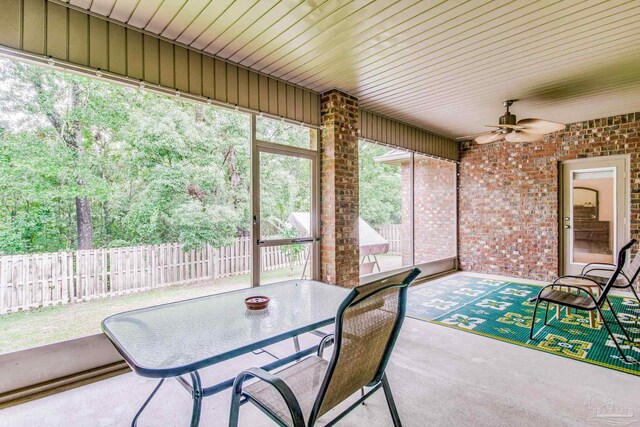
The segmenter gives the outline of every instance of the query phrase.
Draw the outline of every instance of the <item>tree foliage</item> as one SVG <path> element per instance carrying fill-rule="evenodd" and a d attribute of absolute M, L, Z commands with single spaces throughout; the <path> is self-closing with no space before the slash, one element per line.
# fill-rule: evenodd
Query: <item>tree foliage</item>
<path fill-rule="evenodd" d="M 363 141 L 359 141 L 359 198 L 360 216 L 374 228 L 386 224 L 400 224 L 402 220 L 401 165 L 380 162 L 375 159 L 389 152 L 388 148 L 380 145 Z"/>
<path fill-rule="evenodd" d="M 50 252 L 96 247 L 110 247 L 178 242 L 188 249 L 201 247 L 206 244 L 218 247 L 230 244 L 236 236 L 249 234 L 251 225 L 250 200 L 250 117 L 243 114 L 47 68 L 0 59 L 0 248 L 0 254 Z M 288 238 L 300 235 L 287 220 L 291 212 L 311 212 L 311 161 L 295 157 L 262 153 L 260 160 L 260 203 L 263 237 Z M 376 162 L 374 158 L 387 152 L 387 148 L 363 142 L 360 146 L 360 215 L 373 226 L 400 221 L 400 167 Z M 316 131 L 278 121 L 257 117 L 257 139 L 295 147 L 315 148 Z M 295 245 L 287 248 L 295 256 L 304 246 Z"/>
<path fill-rule="evenodd" d="M 71 250 L 78 249 L 78 198 L 86 198 L 90 211 L 93 246 L 100 247 L 181 242 L 188 249 L 208 244 L 218 247 L 229 243 L 238 235 L 247 231 L 249 222 L 249 118 L 244 115 L 97 80 L 35 66 L 1 60 L 0 65 L 0 108 L 4 113 L 0 118 L 0 195 L 0 254 Z"/>

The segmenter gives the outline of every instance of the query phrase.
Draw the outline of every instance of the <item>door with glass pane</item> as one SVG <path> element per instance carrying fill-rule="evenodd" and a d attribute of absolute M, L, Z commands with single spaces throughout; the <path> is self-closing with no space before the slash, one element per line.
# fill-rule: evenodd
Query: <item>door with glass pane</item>
<path fill-rule="evenodd" d="M 317 244 L 319 232 L 317 217 L 318 202 L 317 173 L 317 150 L 291 146 L 284 146 L 280 143 L 256 140 L 253 163 L 254 183 L 254 201 L 253 205 L 254 237 L 253 286 L 295 279 L 311 279 L 317 277 L 316 270 L 317 266 L 314 257 L 317 252 Z"/>
<path fill-rule="evenodd" d="M 561 218 L 563 253 L 563 261 L 562 265 L 564 274 L 579 274 L 584 266 L 589 263 L 614 263 L 617 249 L 624 245 L 629 236 L 628 217 L 628 204 L 627 159 L 623 155 L 593 159 L 585 159 L 563 162 L 562 167 L 562 214 Z"/>

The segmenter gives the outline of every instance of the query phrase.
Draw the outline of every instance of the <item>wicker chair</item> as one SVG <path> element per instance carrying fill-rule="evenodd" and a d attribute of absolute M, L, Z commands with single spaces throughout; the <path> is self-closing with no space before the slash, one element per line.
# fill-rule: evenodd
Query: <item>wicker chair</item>
<path fill-rule="evenodd" d="M 621 272 L 626 260 L 627 252 L 636 242 L 636 240 L 632 240 L 619 251 L 617 258 L 617 266 L 610 277 L 597 298 L 590 292 L 581 286 L 568 285 L 566 281 L 563 283 L 554 283 L 542 288 L 535 299 L 535 306 L 532 318 L 530 332 L 530 339 L 534 339 L 534 330 L 537 310 L 540 303 L 545 301 L 546 305 L 544 324 L 547 325 L 548 312 L 550 304 L 554 304 L 564 307 L 587 311 L 591 313 L 597 311 L 609 335 L 623 358 L 626 362 L 630 362 L 625 355 L 606 320 L 602 312 L 602 308 L 605 302 L 608 302 L 608 295 L 614 284 Z M 628 340 L 632 341 L 616 314 L 611 303 L 609 303 L 610 310 L 616 322 L 621 329 Z M 562 289 L 565 288 L 577 290 L 577 294 Z M 563 276 L 564 278 L 582 278 L 579 276 Z M 581 295 L 582 292 L 587 295 Z"/>
<path fill-rule="evenodd" d="M 239 374 L 233 385 L 229 426 L 237 426 L 238 422 L 240 405 L 250 401 L 280 426 L 301 427 L 315 425 L 317 419 L 350 396 L 366 387 L 371 388 L 348 408 L 327 424 L 332 426 L 379 389 L 383 388 L 393 421 L 394 426 L 402 426 L 385 373 L 385 369 L 404 319 L 408 286 L 420 272 L 417 268 L 407 272 L 398 274 L 354 288 L 340 307 L 336 315 L 335 334 L 326 336 L 320 343 L 317 356 L 311 356 L 274 374 L 258 368 L 249 369 Z M 323 348 L 335 342 L 335 349 L 329 362 L 322 357 Z M 245 380 L 257 377 L 257 382 L 245 385 Z"/>
<path fill-rule="evenodd" d="M 630 264 L 623 266 L 620 276 L 613 285 L 613 288 L 625 289 L 629 288 L 634 295 L 639 304 L 640 302 L 640 298 L 633 285 L 640 272 L 640 249 L 634 257 Z M 608 281 L 608 277 L 595 276 L 593 273 L 598 272 L 613 273 L 616 268 L 616 264 L 604 263 L 590 263 L 584 266 L 580 276 L 596 281 L 601 287 L 604 287 Z"/>

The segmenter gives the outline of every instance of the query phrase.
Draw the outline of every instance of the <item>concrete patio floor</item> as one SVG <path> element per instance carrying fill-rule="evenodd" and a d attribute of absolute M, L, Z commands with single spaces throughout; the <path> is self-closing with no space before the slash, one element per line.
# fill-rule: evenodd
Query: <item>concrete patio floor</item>
<path fill-rule="evenodd" d="M 388 369 L 388 374 L 404 426 L 564 426 L 607 423 L 611 418 L 592 418 L 597 408 L 611 400 L 633 416 L 624 418 L 617 417 L 618 425 L 636 425 L 640 416 L 640 379 L 632 375 L 560 357 L 413 319 L 407 318 Z M 0 426 L 129 426 L 134 414 L 155 385 L 155 380 L 145 379 L 129 373 L 0 411 Z M 140 419 L 140 426 L 183 426 L 188 424 L 190 413 L 190 397 L 176 381 L 169 381 L 161 389 Z M 339 424 L 345 426 L 390 426 L 391 420 L 381 390 L 369 400 L 366 406 L 359 407 Z M 201 426 L 224 426 L 228 423 L 229 391 L 205 399 Z M 203 372 L 204 383 L 232 376 L 245 367 L 258 365 L 273 360 L 270 355 L 250 355 Z M 241 426 L 268 426 L 273 424 L 250 404 L 241 409 Z M 292 342 L 288 341 L 271 347 L 270 352 L 282 354 L 292 351 Z M 315 337 L 305 336 L 304 343 L 309 344 Z"/>

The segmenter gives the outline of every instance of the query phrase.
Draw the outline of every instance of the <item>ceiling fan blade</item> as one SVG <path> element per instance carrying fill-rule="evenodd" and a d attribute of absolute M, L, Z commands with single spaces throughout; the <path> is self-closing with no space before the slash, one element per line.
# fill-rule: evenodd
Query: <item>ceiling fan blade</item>
<path fill-rule="evenodd" d="M 497 141 L 503 139 L 504 139 L 505 134 L 498 132 L 500 133 L 492 133 L 484 135 L 479 136 L 475 138 L 475 142 L 479 144 L 485 144 Z"/>
<path fill-rule="evenodd" d="M 505 140 L 509 142 L 534 142 L 543 140 L 544 136 L 543 134 L 536 134 L 528 132 L 512 132 L 505 135 Z"/>
<path fill-rule="evenodd" d="M 468 140 L 472 140 L 480 136 L 485 135 L 492 134 L 495 132 L 493 131 L 488 131 L 486 132 L 478 133 L 470 135 L 458 137 L 457 136 L 456 140 L 463 141 Z"/>
<path fill-rule="evenodd" d="M 546 134 L 555 132 L 560 131 L 565 129 L 565 124 L 555 122 L 532 118 L 518 120 L 518 125 L 523 127 L 524 132 L 536 134 Z"/>
<path fill-rule="evenodd" d="M 491 125 L 485 125 L 485 127 L 503 128 L 514 129 L 523 129 L 526 127 L 524 126 L 519 124 L 519 121 L 518 124 L 514 125 L 505 124 Z"/>

